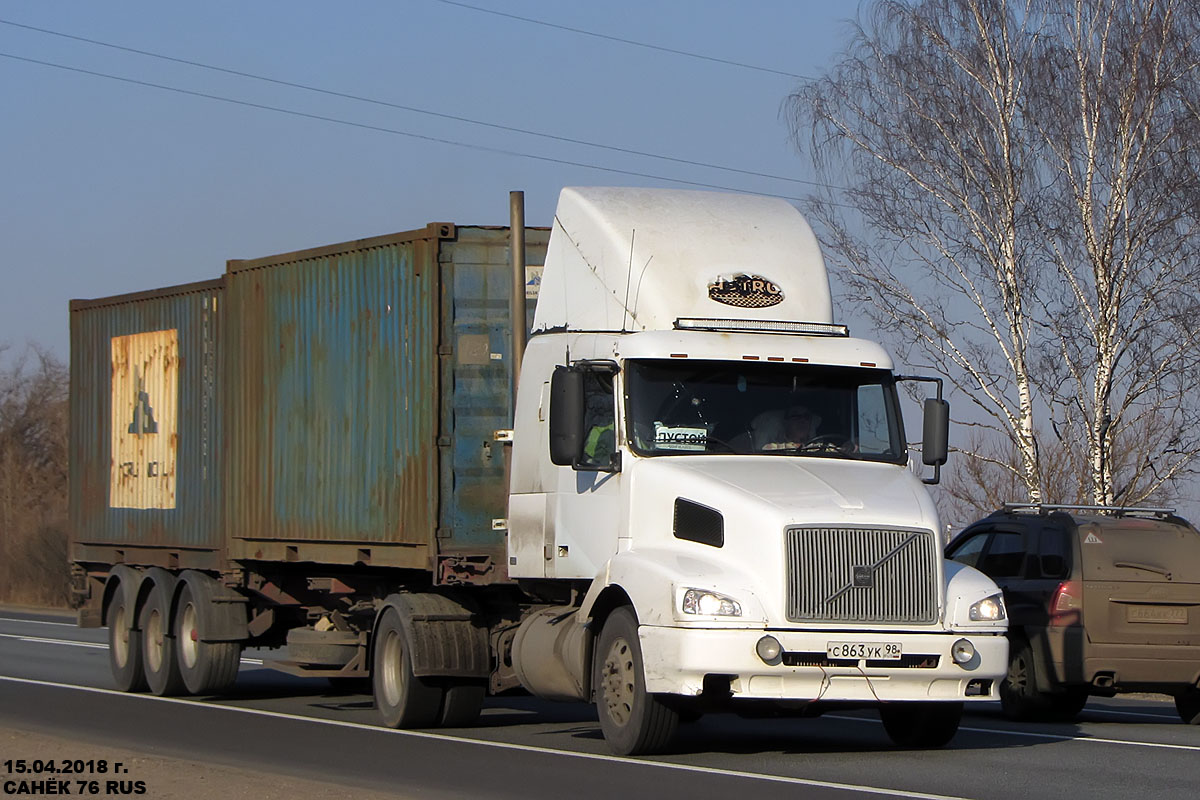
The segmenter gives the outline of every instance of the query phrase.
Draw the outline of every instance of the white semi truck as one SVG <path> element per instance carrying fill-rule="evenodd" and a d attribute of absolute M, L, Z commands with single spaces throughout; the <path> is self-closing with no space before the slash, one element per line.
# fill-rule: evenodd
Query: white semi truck
<path fill-rule="evenodd" d="M 936 473 L 946 458 L 948 413 L 937 379 L 898 377 L 885 350 L 834 322 L 827 272 L 816 239 L 799 212 L 782 200 L 722 193 L 622 188 L 566 188 L 549 231 L 525 228 L 521 209 L 510 231 L 435 223 L 420 231 L 245 262 L 231 262 L 221 281 L 73 305 L 73 430 L 102 434 L 73 440 L 72 551 L 82 624 L 109 624 L 114 678 L 122 689 L 204 694 L 229 687 L 242 646 L 287 646 L 282 667 L 302 675 L 370 679 L 382 719 L 391 726 L 466 726 L 477 716 L 485 695 L 523 689 L 545 698 L 595 702 L 605 739 L 617 754 L 648 753 L 667 747 L 679 723 L 711 711 L 811 715 L 845 707 L 877 707 L 889 737 L 902 746 L 941 746 L 956 733 L 964 703 L 995 699 L 1007 666 L 1006 615 L 1000 590 L 982 573 L 943 559 L 935 505 L 910 464 L 896 383 L 924 379 L 938 386 L 925 405 L 923 460 Z M 180 449 L 144 470 L 114 453 L 170 429 Z M 531 334 L 518 322 L 510 345 L 500 323 L 527 318 L 520 288 L 543 260 Z M 131 404 L 148 420 L 156 391 L 176 397 L 148 427 L 127 427 Z M 225 447 L 184 452 L 184 441 L 206 436 Z M 501 271 L 497 252 L 511 255 L 510 281 Z M 162 495 L 167 457 L 172 457 L 169 497 Z M 185 376 L 189 353 L 199 377 Z"/>

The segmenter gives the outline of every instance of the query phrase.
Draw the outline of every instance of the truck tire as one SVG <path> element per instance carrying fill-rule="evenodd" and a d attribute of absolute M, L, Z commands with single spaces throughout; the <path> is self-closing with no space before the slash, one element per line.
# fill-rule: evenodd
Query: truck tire
<path fill-rule="evenodd" d="M 177 610 L 174 639 L 182 681 L 188 693 L 199 695 L 204 694 L 219 694 L 231 688 L 236 680 L 240 663 L 241 643 L 232 641 L 208 642 L 200 640 L 199 632 L 201 628 L 208 629 L 209 618 L 214 613 L 210 603 L 195 600 L 190 586 L 185 584 L 182 589 Z"/>
<path fill-rule="evenodd" d="M 1175 704 L 1182 721 L 1186 724 L 1200 725 L 1200 689 L 1193 687 L 1175 696 Z"/>
<path fill-rule="evenodd" d="M 885 731 L 894 744 L 908 748 L 940 748 L 947 744 L 957 732 L 963 712 L 963 702 L 893 702 L 880 705 L 880 715 Z"/>
<path fill-rule="evenodd" d="M 604 623 L 596 650 L 596 703 L 601 729 L 609 748 L 618 755 L 633 755 L 659 752 L 666 748 L 674 736 L 679 723 L 679 715 L 658 697 L 646 691 L 643 664 L 636 619 L 631 609 L 627 605 L 614 611 Z"/>
<path fill-rule="evenodd" d="M 1004 714 L 1010 718 L 1020 720 L 1034 720 L 1046 717 L 1051 711 L 1051 704 L 1047 695 L 1037 689 L 1037 668 L 1031 647 L 1026 641 L 1014 640 L 1010 642 L 1009 664 L 1008 673 L 1001 683 L 999 689 L 1001 704 Z"/>
<path fill-rule="evenodd" d="M 144 670 L 140 631 L 133 628 L 133 609 L 128 607 L 125 592 L 119 587 L 109 606 L 106 617 L 108 629 L 109 656 L 110 666 L 116 688 L 124 692 L 140 692 L 148 689 Z"/>
<path fill-rule="evenodd" d="M 418 728 L 433 727 L 437 722 L 442 708 L 443 692 L 441 687 L 413 674 L 410 642 L 396 609 L 390 608 L 384 612 L 376 629 L 372 669 L 372 684 L 375 703 L 385 725 L 394 728 Z"/>
<path fill-rule="evenodd" d="M 147 599 L 140 616 L 143 664 L 147 682 L 151 692 L 159 696 L 171 696 L 183 693 L 185 688 L 180 672 L 174 639 L 170 629 L 170 588 L 162 583 L 156 583 Z"/>
<path fill-rule="evenodd" d="M 438 721 L 439 727 L 460 728 L 472 726 L 478 718 L 481 711 L 486 693 L 486 685 L 480 681 L 455 680 L 445 688 L 444 697 Z"/>

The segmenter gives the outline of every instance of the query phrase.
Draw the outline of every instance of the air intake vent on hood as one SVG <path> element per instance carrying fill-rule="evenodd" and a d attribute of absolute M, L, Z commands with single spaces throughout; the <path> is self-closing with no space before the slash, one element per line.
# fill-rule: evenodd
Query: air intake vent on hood
<path fill-rule="evenodd" d="M 682 498 L 677 498 L 674 507 L 674 534 L 676 538 L 695 542 L 715 547 L 722 547 L 724 542 L 723 517 L 718 511 Z"/>

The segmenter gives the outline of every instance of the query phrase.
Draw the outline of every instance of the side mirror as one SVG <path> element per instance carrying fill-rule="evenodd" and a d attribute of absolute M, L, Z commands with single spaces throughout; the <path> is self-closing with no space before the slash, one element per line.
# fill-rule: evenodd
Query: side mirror
<path fill-rule="evenodd" d="M 584 393 L 583 372 L 567 367 L 560 366 L 555 368 L 551 382 L 549 426 L 549 444 L 551 463 L 560 466 L 571 466 L 579 459 L 584 442 L 583 422 L 584 414 Z"/>
<path fill-rule="evenodd" d="M 948 454 L 949 401 L 935 398 L 929 398 L 925 400 L 924 409 L 922 459 L 924 464 L 930 466 L 942 466 L 947 462 Z"/>
<path fill-rule="evenodd" d="M 930 485 L 940 483 L 940 468 L 948 460 L 949 402 L 939 398 L 929 398 L 925 400 L 924 411 L 922 453 L 922 461 L 926 465 L 935 467 L 932 478 L 923 478 L 922 482 Z"/>

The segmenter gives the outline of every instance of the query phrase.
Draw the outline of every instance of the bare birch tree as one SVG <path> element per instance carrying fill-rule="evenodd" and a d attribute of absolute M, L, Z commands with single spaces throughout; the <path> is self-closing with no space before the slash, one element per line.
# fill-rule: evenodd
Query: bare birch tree
<path fill-rule="evenodd" d="M 1049 0 L 881 0 L 864 11 L 844 56 L 825 78 L 800 86 L 784 104 L 794 137 L 835 189 L 813 199 L 811 209 L 825 244 L 844 272 L 846 289 L 889 332 L 909 363 L 944 373 L 971 408 L 961 417 L 977 428 L 967 452 L 979 471 L 998 470 L 1031 501 L 1058 500 L 1060 459 L 1086 442 L 1085 481 L 1092 502 L 1135 501 L 1161 494 L 1192 466 L 1200 447 L 1194 431 L 1196 404 L 1186 391 L 1195 373 L 1196 237 L 1196 73 L 1196 10 L 1179 0 L 1078 0 L 1073 5 Z M 1115 443 L 1124 431 L 1141 431 L 1154 419 L 1157 449 L 1146 448 L 1131 465 Z M 1038 447 L 1048 429 L 1059 436 L 1053 447 Z"/>

